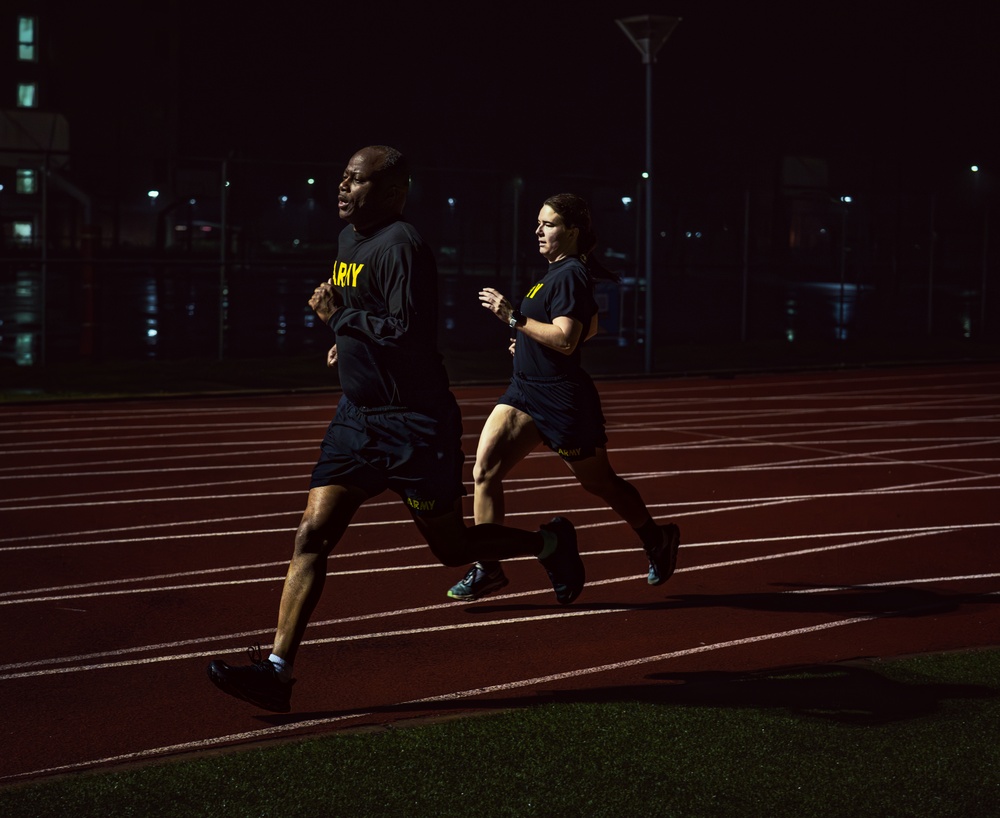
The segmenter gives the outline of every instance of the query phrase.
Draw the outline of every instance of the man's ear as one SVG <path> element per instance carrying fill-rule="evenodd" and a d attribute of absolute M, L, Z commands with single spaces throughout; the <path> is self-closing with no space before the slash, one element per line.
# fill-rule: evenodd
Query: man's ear
<path fill-rule="evenodd" d="M 399 185 L 392 185 L 387 190 L 386 197 L 386 201 L 392 203 L 396 210 L 401 210 L 406 201 L 406 188 Z"/>

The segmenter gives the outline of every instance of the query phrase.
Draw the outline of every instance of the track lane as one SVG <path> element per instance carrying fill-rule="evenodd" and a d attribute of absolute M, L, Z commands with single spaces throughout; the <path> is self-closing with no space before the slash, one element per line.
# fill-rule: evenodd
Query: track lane
<path fill-rule="evenodd" d="M 509 591 L 467 606 L 445 601 L 443 593 L 458 572 L 435 565 L 399 503 L 387 496 L 365 506 L 331 563 L 331 579 L 300 658 L 293 714 L 277 716 L 222 697 L 203 678 L 207 658 L 270 640 L 283 571 L 304 495 L 304 481 L 336 396 L 141 402 L 129 407 L 94 405 L 0 411 L 1 486 L 12 489 L 0 498 L 0 622 L 18 636 L 0 667 L 6 700 L 19 702 L 3 731 L 24 746 L 0 764 L 0 783 L 222 746 L 445 713 L 472 712 L 552 700 L 641 695 L 669 702 L 683 679 L 805 663 L 995 644 L 998 620 L 995 493 L 1000 489 L 1000 371 L 989 366 L 944 369 L 749 377 L 725 382 L 698 379 L 601 383 L 615 468 L 635 482 L 656 516 L 680 521 L 684 535 L 680 569 L 666 587 L 649 589 L 636 539 L 619 519 L 581 492 L 556 457 L 538 453 L 519 466 L 510 482 L 510 523 L 531 528 L 565 509 L 578 525 L 590 581 L 578 605 L 560 609 L 533 559 L 511 562 Z M 469 452 L 498 389 L 459 390 Z M 228 461 L 241 479 L 228 481 L 215 469 Z M 245 454 L 230 458 L 247 435 L 255 442 Z"/>

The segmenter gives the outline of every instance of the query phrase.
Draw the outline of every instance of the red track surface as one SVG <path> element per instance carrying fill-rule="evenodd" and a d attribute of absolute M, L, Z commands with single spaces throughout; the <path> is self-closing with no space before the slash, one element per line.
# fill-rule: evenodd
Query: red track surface
<path fill-rule="evenodd" d="M 6 637 L 0 666 L 1 784 L 225 746 L 449 713 L 478 712 L 555 700 L 668 699 L 677 686 L 707 677 L 808 663 L 994 645 L 1000 642 L 1000 513 L 1000 367 L 954 366 L 939 368 L 601 383 L 613 464 L 638 487 L 656 518 L 680 523 L 682 543 L 677 574 L 662 588 L 648 588 L 638 540 L 618 517 L 580 489 L 557 456 L 539 451 L 517 468 L 508 483 L 508 523 L 531 529 L 563 512 L 577 525 L 590 581 L 576 605 L 560 608 L 540 566 L 532 558 L 509 563 L 507 591 L 472 604 L 449 603 L 444 592 L 462 572 L 436 565 L 397 498 L 385 494 L 364 507 L 330 563 L 331 577 L 299 658 L 291 715 L 270 714 L 223 695 L 206 679 L 205 666 L 214 655 L 237 660 L 248 644 L 269 646 L 284 572 L 318 444 L 337 399 L 335 394 L 203 398 L 0 408 L 0 624 Z M 456 388 L 464 414 L 467 454 L 500 388 Z"/>

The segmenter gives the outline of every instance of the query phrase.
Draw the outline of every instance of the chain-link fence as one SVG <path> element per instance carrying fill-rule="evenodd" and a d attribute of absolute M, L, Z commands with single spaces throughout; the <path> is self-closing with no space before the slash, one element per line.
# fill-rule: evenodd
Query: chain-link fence
<path fill-rule="evenodd" d="M 517 299 L 544 270 L 533 235 L 537 210 L 546 195 L 568 189 L 589 198 L 606 264 L 623 275 L 620 285 L 600 285 L 601 342 L 635 350 L 645 344 L 734 343 L 765 340 L 996 339 L 1000 296 L 989 234 L 992 201 L 984 191 L 958 185 L 931 192 L 876 191 L 847 194 L 774 183 L 680 190 L 661 180 L 653 216 L 654 325 L 644 326 L 642 183 L 582 177 L 554 179 L 501 172 L 415 167 L 406 214 L 436 250 L 440 273 L 442 348 L 472 350 L 503 341 L 504 328 L 482 316 L 476 295 L 481 286 L 494 286 Z M 30 367 L 64 361 L 283 356 L 326 347 L 329 337 L 305 303 L 317 282 L 327 277 L 342 224 L 335 211 L 339 164 L 195 159 L 161 169 L 162 189 L 116 179 L 110 193 L 90 196 L 85 185 L 46 157 L 18 158 L 36 172 L 27 191 L 14 163 L 4 162 L 0 209 L 4 229 L 0 268 L 0 360 Z"/>

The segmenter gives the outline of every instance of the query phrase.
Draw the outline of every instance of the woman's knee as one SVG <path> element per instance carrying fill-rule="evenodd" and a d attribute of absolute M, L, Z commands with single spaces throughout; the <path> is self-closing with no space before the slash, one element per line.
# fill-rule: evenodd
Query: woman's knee
<path fill-rule="evenodd" d="M 499 463 L 490 464 L 477 460 L 473 468 L 472 474 L 474 486 L 478 489 L 491 488 L 500 482 Z"/>

